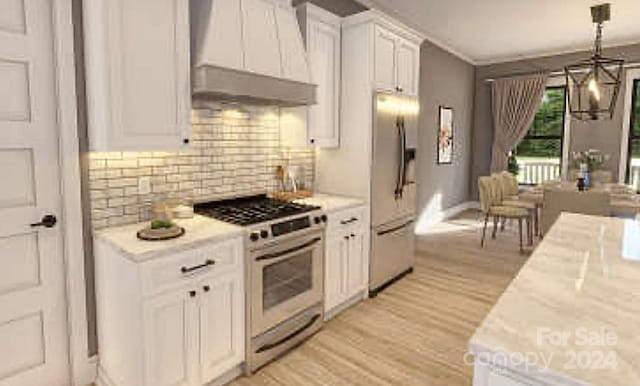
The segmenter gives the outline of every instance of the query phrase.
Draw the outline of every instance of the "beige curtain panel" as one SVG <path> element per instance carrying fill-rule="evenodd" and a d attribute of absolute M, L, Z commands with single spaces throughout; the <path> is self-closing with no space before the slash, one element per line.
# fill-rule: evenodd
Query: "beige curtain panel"
<path fill-rule="evenodd" d="M 526 134 L 534 118 L 541 101 L 546 85 L 548 76 L 545 72 L 528 75 L 496 79 L 492 85 L 492 107 L 494 127 L 494 138 L 492 150 L 491 172 L 498 172 L 506 170 L 508 154 Z"/>

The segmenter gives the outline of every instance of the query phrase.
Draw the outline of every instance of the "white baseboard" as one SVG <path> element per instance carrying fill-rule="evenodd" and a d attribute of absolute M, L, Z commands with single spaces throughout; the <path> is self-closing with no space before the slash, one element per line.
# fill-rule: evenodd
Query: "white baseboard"
<path fill-rule="evenodd" d="M 88 358 L 84 364 L 77 373 L 74 373 L 74 380 L 73 385 L 78 386 L 92 386 L 97 376 L 98 359 L 98 355 L 93 356 Z"/>
<path fill-rule="evenodd" d="M 477 201 L 468 201 L 446 209 L 431 215 L 425 218 L 422 214 L 420 217 L 420 220 L 417 225 L 415 229 L 415 233 L 419 235 L 424 234 L 428 232 L 430 226 L 448 219 L 453 217 L 466 210 L 473 209 L 479 209 L 481 204 Z"/>
<path fill-rule="evenodd" d="M 344 302 L 336 306 L 327 312 L 326 312 L 324 316 L 324 320 L 327 321 L 331 319 L 347 309 L 363 300 L 368 298 L 368 287 L 360 292 L 354 295 L 350 298 Z"/>
<path fill-rule="evenodd" d="M 244 374 L 244 363 L 239 365 L 228 371 L 224 374 L 211 382 L 206 384 L 206 386 L 222 386 L 226 385 L 230 383 L 237 378 Z"/>
<path fill-rule="evenodd" d="M 98 366 L 97 373 L 97 377 L 95 382 L 96 386 L 116 386 L 116 385 L 108 376 L 100 366 Z"/>
<path fill-rule="evenodd" d="M 237 378 L 243 375 L 244 371 L 244 362 L 241 364 L 228 371 L 216 379 L 206 384 L 206 386 L 221 386 L 226 385 L 230 383 Z M 98 365 L 97 373 L 97 377 L 95 381 L 95 386 L 117 386 L 115 382 L 109 378 L 109 377 L 102 368 Z"/>

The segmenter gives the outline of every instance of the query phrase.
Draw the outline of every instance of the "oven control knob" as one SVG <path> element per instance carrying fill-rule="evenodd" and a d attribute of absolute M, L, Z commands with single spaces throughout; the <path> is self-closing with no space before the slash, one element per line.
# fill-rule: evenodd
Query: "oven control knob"
<path fill-rule="evenodd" d="M 261 230 L 260 233 L 260 237 L 264 239 L 265 239 L 269 236 L 269 232 L 266 230 Z"/>
<path fill-rule="evenodd" d="M 327 216 L 323 214 L 321 217 L 322 222 L 327 222 Z"/>
<path fill-rule="evenodd" d="M 317 224 L 319 224 L 321 222 L 321 218 L 319 217 L 315 217 L 314 219 L 314 223 Z"/>
<path fill-rule="evenodd" d="M 260 237 L 260 234 L 257 232 L 252 232 L 249 237 L 250 237 L 250 240 L 254 242 L 258 241 Z"/>

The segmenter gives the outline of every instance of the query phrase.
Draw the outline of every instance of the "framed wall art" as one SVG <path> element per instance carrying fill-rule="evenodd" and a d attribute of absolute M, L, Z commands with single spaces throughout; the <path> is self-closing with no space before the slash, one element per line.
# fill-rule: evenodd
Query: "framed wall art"
<path fill-rule="evenodd" d="M 437 164 L 451 164 L 453 156 L 453 108 L 450 107 L 440 106 L 439 111 L 438 136 L 437 141 Z"/>

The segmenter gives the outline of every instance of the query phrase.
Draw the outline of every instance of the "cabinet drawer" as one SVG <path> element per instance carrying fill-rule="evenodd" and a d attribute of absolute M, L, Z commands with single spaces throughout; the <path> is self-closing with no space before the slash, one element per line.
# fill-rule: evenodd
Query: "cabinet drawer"
<path fill-rule="evenodd" d="M 225 272 L 242 267 L 241 260 L 243 256 L 243 246 L 242 239 L 238 239 L 207 245 L 170 255 L 143 264 L 140 269 L 143 295 L 150 295 L 158 293 L 177 286 L 187 284 L 194 280 L 206 275 Z"/>
<path fill-rule="evenodd" d="M 358 225 L 365 225 L 366 214 L 364 205 L 359 207 L 347 209 L 328 214 L 328 232 L 339 232 L 344 230 L 351 226 Z"/>

